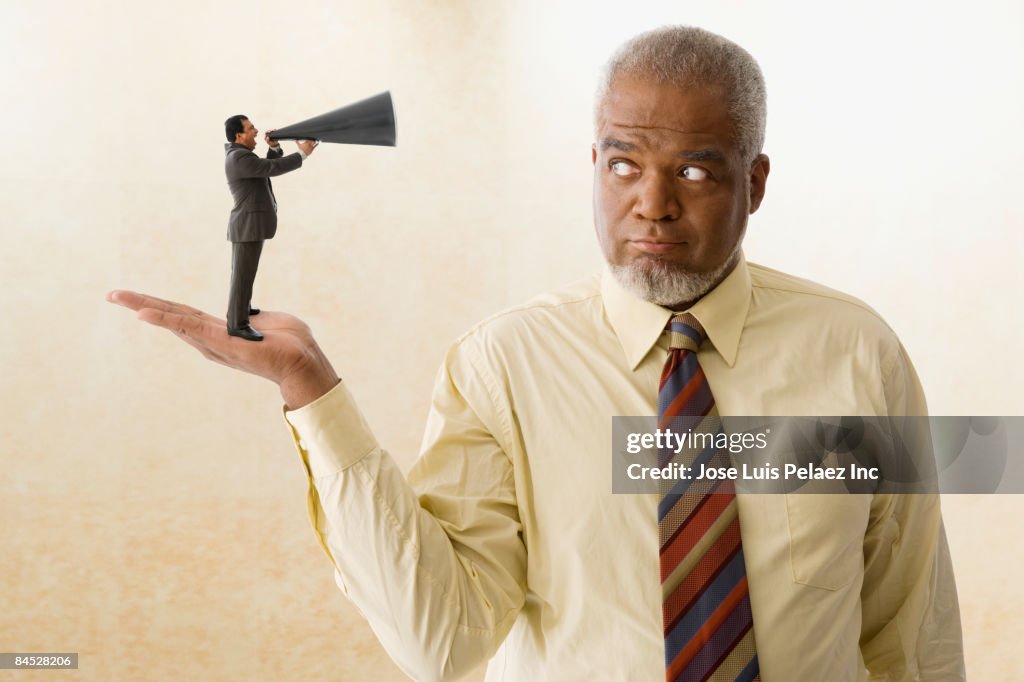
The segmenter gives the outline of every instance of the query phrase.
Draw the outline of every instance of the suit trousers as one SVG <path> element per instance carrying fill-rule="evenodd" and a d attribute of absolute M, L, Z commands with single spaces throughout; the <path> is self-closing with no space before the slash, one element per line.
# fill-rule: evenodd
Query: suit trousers
<path fill-rule="evenodd" d="M 248 242 L 232 242 L 232 262 L 228 309 L 227 314 L 227 324 L 229 328 L 236 328 L 244 326 L 249 323 L 249 310 L 253 286 L 263 245 L 263 240 Z"/>

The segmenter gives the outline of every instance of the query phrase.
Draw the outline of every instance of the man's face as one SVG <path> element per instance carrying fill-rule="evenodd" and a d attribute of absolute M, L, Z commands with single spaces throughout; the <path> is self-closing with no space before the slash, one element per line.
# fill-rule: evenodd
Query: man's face
<path fill-rule="evenodd" d="M 743 161 L 734 141 L 733 125 L 724 96 L 716 88 L 685 88 L 620 74 L 615 80 L 598 114 L 598 137 L 593 149 L 595 226 L 604 256 L 620 280 L 645 279 L 649 286 L 630 287 L 649 300 L 664 305 L 692 303 L 725 277 L 735 264 L 748 217 L 760 204 L 769 167 L 767 157 L 761 154 L 752 165 Z M 650 293 L 669 280 L 681 281 L 661 294 Z"/>
<path fill-rule="evenodd" d="M 244 132 L 236 134 L 236 138 L 235 142 L 244 146 L 251 150 L 255 149 L 256 143 L 256 138 L 258 131 L 254 125 L 247 119 L 243 119 L 242 123 Z"/>

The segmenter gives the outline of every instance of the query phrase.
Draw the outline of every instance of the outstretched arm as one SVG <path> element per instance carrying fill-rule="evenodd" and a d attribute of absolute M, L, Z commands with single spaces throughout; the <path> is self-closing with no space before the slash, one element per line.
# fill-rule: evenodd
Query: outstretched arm
<path fill-rule="evenodd" d="M 522 536 L 513 468 L 503 445 L 509 439 L 487 386 L 494 383 L 471 345 L 454 347 L 437 379 L 423 454 L 407 481 L 392 458 L 379 445 L 349 393 L 314 340 L 308 326 L 293 316 L 265 311 L 260 314 L 265 343 L 253 344 L 226 335 L 224 321 L 191 307 L 132 292 L 114 290 L 107 299 L 137 311 L 139 319 L 170 330 L 213 361 L 276 381 L 290 411 L 285 413 L 310 478 L 309 512 L 320 542 L 334 566 L 339 586 L 360 610 L 394 661 L 416 680 L 439 680 L 460 677 L 491 656 L 503 641 L 523 604 L 526 592 L 526 551 Z"/>
<path fill-rule="evenodd" d="M 482 378 L 473 377 L 466 354 L 455 348 L 438 377 L 422 454 L 406 480 L 390 455 L 380 447 L 343 383 L 312 405 L 286 414 L 310 477 L 309 512 L 319 540 L 335 568 L 336 579 L 344 594 L 356 605 L 396 664 L 415 680 L 458 679 L 492 656 L 509 632 L 524 603 L 526 592 L 526 555 L 513 467 L 502 445 L 501 427 L 494 423 L 497 412 L 482 391 Z"/>

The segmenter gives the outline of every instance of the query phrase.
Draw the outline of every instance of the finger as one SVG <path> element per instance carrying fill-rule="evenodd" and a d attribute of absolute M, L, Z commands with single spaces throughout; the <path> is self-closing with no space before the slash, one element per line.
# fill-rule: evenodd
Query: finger
<path fill-rule="evenodd" d="M 138 318 L 143 321 L 169 330 L 178 334 L 194 338 L 200 338 L 203 334 L 205 325 L 200 317 L 192 314 L 177 312 L 154 307 L 144 307 L 138 311 Z"/>
<path fill-rule="evenodd" d="M 250 343 L 227 335 L 223 321 L 214 321 L 211 316 L 200 317 L 189 314 L 182 314 L 149 308 L 139 310 L 138 318 L 147 323 L 167 329 L 202 352 L 206 357 L 231 366 L 237 365 L 231 359 L 239 348 L 250 348 Z M 230 346 L 236 346 L 235 351 L 231 350 Z"/>
<path fill-rule="evenodd" d="M 108 293 L 107 301 L 138 311 L 148 308 L 183 315 L 191 315 L 199 317 L 212 317 L 197 309 L 187 305 L 169 301 L 153 296 L 125 290 L 115 290 Z"/>
<path fill-rule="evenodd" d="M 220 324 L 216 325 L 205 322 L 199 317 L 192 315 L 184 315 L 147 308 L 139 311 L 138 318 L 148 323 L 167 329 L 183 340 L 197 349 L 207 358 L 223 364 L 233 365 L 226 356 L 214 349 L 213 346 L 218 343 L 230 342 L 224 333 Z"/>
<path fill-rule="evenodd" d="M 148 307 L 152 308 L 165 310 L 170 308 L 174 303 L 154 296 L 143 294 L 137 292 L 124 290 L 115 290 L 108 293 L 107 300 L 114 303 L 137 310 Z"/>

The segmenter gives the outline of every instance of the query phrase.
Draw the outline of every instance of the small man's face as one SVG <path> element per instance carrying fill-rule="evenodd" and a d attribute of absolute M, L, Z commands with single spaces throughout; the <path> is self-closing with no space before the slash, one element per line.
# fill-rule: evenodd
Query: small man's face
<path fill-rule="evenodd" d="M 654 275 L 668 271 L 707 273 L 725 264 L 744 235 L 748 215 L 757 209 L 763 196 L 769 160 L 763 154 L 751 165 L 742 159 L 734 141 L 734 128 L 725 97 L 715 88 L 688 88 L 620 74 L 615 80 L 598 114 L 598 138 L 593 147 L 595 227 L 604 256 L 610 264 L 642 268 Z"/>
<path fill-rule="evenodd" d="M 242 123 L 244 132 L 236 134 L 236 143 L 240 144 L 245 147 L 251 150 L 255 149 L 256 143 L 256 137 L 259 131 L 256 128 L 248 119 L 243 119 Z"/>

